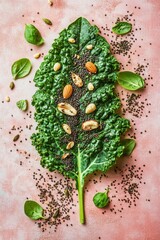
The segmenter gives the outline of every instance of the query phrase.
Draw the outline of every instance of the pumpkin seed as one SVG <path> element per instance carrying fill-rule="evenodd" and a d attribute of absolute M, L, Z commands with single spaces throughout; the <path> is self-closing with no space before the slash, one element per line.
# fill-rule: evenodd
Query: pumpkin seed
<path fill-rule="evenodd" d="M 9 86 L 11 90 L 13 90 L 15 86 L 14 82 L 11 82 Z"/>
<path fill-rule="evenodd" d="M 45 18 L 42 19 L 44 22 L 45 23 L 48 25 L 52 25 L 52 23 L 49 19 Z"/>
<path fill-rule="evenodd" d="M 14 142 L 18 140 L 20 136 L 18 133 L 13 139 Z"/>

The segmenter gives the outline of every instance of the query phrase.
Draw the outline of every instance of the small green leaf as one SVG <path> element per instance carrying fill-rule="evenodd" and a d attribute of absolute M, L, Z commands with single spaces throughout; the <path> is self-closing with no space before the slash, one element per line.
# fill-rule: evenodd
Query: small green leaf
<path fill-rule="evenodd" d="M 119 85 L 120 85 L 124 88 L 128 90 L 136 90 L 140 89 L 144 87 L 144 82 L 143 78 L 139 75 L 135 73 L 128 71 L 122 71 L 124 72 L 119 72 L 118 75 L 118 81 Z"/>
<path fill-rule="evenodd" d="M 126 34 L 132 30 L 132 24 L 131 24 L 127 22 L 118 22 L 113 28 L 112 26 L 112 31 L 117 34 L 119 35 L 123 35 Z"/>
<path fill-rule="evenodd" d="M 93 200 L 94 203 L 96 207 L 100 208 L 104 208 L 105 207 L 109 204 L 110 200 L 108 196 L 109 188 L 104 192 L 99 192 L 94 195 Z"/>
<path fill-rule="evenodd" d="M 11 69 L 12 75 L 15 80 L 18 79 L 22 78 L 28 75 L 30 72 L 32 68 L 32 66 L 30 60 L 26 58 L 21 58 L 23 59 L 20 59 L 14 62 L 12 65 Z"/>
<path fill-rule="evenodd" d="M 41 35 L 39 31 L 34 25 L 30 24 L 26 24 L 25 29 L 24 36 L 27 42 L 32 43 L 30 44 L 36 45 L 38 46 L 43 44 L 44 42 L 44 40 Z"/>
<path fill-rule="evenodd" d="M 43 216 L 43 208 L 36 202 L 31 200 L 27 200 L 24 205 L 24 212 L 30 219 L 35 220 L 42 219 L 46 219 Z"/>
<path fill-rule="evenodd" d="M 49 19 L 45 18 L 41 19 L 48 25 L 52 25 L 52 23 Z"/>
<path fill-rule="evenodd" d="M 20 110 L 25 111 L 28 109 L 28 101 L 26 100 L 19 100 L 16 104 L 17 106 Z"/>
<path fill-rule="evenodd" d="M 136 141 L 133 139 L 123 139 L 122 142 L 121 142 L 124 147 L 123 155 L 125 156 L 129 156 L 133 151 L 136 145 Z"/>

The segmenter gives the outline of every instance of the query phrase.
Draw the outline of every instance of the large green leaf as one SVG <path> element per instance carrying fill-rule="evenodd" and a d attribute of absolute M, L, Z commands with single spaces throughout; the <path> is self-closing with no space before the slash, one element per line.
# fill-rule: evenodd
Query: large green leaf
<path fill-rule="evenodd" d="M 52 171 L 58 170 L 60 173 L 76 180 L 79 194 L 80 214 L 80 221 L 84 224 L 84 215 L 83 196 L 84 180 L 87 175 L 97 170 L 105 172 L 115 164 L 116 159 L 122 155 L 124 147 L 120 141 L 120 137 L 127 129 L 130 125 L 128 120 L 123 118 L 116 114 L 116 110 L 120 107 L 120 101 L 114 92 L 115 85 L 119 68 L 119 64 L 111 54 L 109 45 L 105 39 L 99 35 L 97 26 L 91 26 L 89 22 L 83 18 L 79 18 L 68 27 L 61 32 L 59 38 L 55 39 L 51 49 L 36 74 L 34 79 L 35 85 L 39 88 L 33 97 L 32 103 L 35 107 L 36 111 L 35 115 L 35 119 L 37 123 L 37 131 L 32 136 L 32 142 L 41 156 L 41 162 L 42 166 Z M 71 104 L 79 113 L 75 116 L 70 117 L 58 111 L 57 104 L 63 101 Z M 98 121 L 100 128 L 88 132 L 82 130 L 82 122 L 92 119 Z M 62 97 L 62 90 L 66 84 L 71 84 L 74 89 L 72 97 L 66 100 Z M 79 88 L 74 85 L 71 76 L 72 72 L 79 75 L 82 79 L 84 84 L 82 88 Z M 94 62 L 98 70 L 96 74 L 90 74 L 85 68 L 85 63 L 89 61 Z M 96 111 L 90 114 L 85 114 L 85 108 L 90 103 L 94 103 L 97 107 Z M 66 134 L 61 126 L 66 122 L 73 130 L 71 135 Z M 72 149 L 66 151 L 66 146 L 69 141 L 74 141 L 75 145 Z M 58 72 L 53 70 L 54 64 L 58 62 L 61 63 L 61 68 Z M 87 86 L 90 81 L 94 86 L 94 91 L 88 91 Z M 61 158 L 67 151 L 70 155 L 65 159 Z M 71 43 L 67 40 L 72 37 L 76 43 Z M 89 50 L 85 47 L 92 44 L 93 48 Z"/>

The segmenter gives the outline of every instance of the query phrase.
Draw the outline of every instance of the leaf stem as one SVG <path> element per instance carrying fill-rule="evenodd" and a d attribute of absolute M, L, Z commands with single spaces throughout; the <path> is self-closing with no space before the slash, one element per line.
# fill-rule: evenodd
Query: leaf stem
<path fill-rule="evenodd" d="M 106 194 L 108 194 L 110 189 L 108 186 L 105 190 Z"/>
<path fill-rule="evenodd" d="M 79 205 L 79 209 L 80 223 L 83 224 L 85 223 L 84 205 L 84 186 L 82 177 L 81 166 L 81 158 L 79 148 L 78 151 L 77 161 L 78 167 L 78 193 Z"/>
<path fill-rule="evenodd" d="M 83 224 L 85 223 L 84 207 L 84 191 L 83 187 L 79 186 L 79 182 L 78 184 L 78 192 L 79 206 L 79 211 L 80 223 Z"/>

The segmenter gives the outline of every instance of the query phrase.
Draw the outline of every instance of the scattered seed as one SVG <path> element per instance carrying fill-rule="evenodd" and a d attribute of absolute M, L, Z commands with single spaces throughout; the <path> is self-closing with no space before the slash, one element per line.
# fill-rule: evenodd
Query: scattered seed
<path fill-rule="evenodd" d="M 11 90 L 13 90 L 15 86 L 14 82 L 11 82 L 9 86 Z"/>
<path fill-rule="evenodd" d="M 68 199 L 69 195 L 69 191 L 67 187 L 64 192 L 65 195 Z"/>
<path fill-rule="evenodd" d="M 13 139 L 14 143 L 15 142 L 19 139 L 20 135 L 18 133 Z"/>
<path fill-rule="evenodd" d="M 34 58 L 37 59 L 41 56 L 41 53 L 36 53 L 35 55 L 34 53 Z"/>
<path fill-rule="evenodd" d="M 52 0 L 48 0 L 48 3 L 51 7 L 53 5 L 53 1 Z"/>
<path fill-rule="evenodd" d="M 52 25 L 52 23 L 49 19 L 45 18 L 42 19 L 44 22 L 45 23 L 48 25 Z"/>
<path fill-rule="evenodd" d="M 59 217 L 60 213 L 59 209 L 58 208 L 53 215 L 53 218 L 57 219 L 55 218 Z"/>
<path fill-rule="evenodd" d="M 10 102 L 10 97 L 8 96 L 6 96 L 5 99 L 6 102 Z"/>

